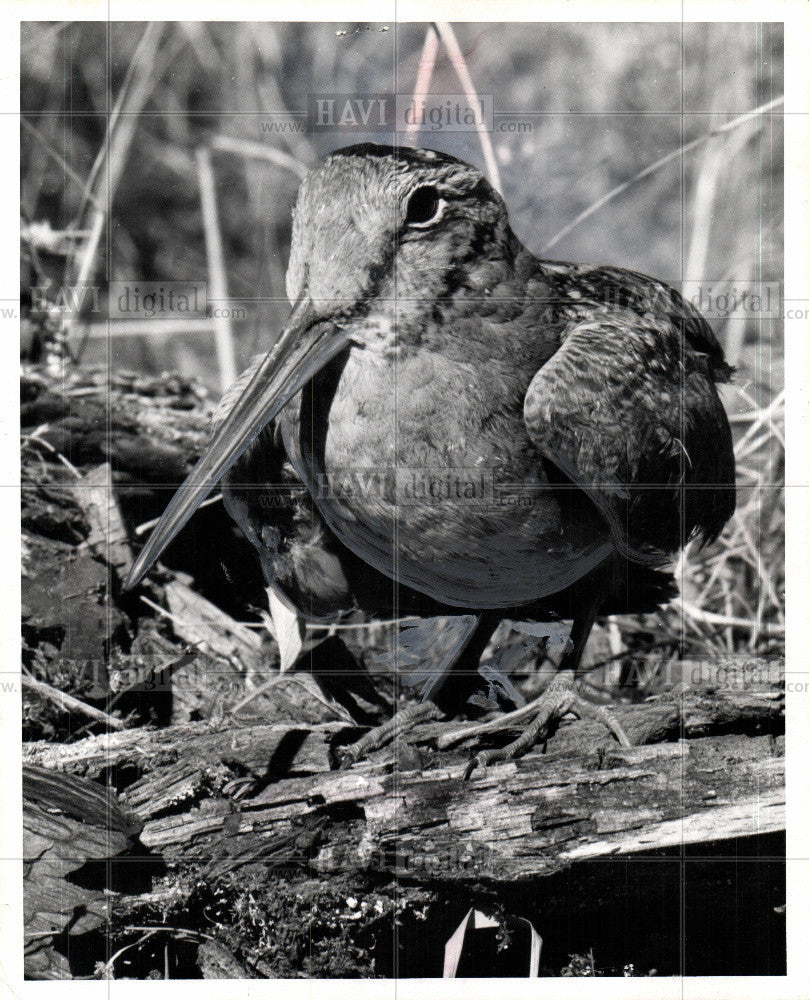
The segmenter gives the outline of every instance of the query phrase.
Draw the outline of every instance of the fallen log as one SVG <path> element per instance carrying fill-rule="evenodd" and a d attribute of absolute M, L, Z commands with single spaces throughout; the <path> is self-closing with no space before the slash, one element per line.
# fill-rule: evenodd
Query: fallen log
<path fill-rule="evenodd" d="M 451 723 L 427 723 L 407 735 L 407 747 L 392 745 L 345 771 L 335 770 L 336 748 L 359 736 L 359 728 L 345 723 L 253 725 L 195 723 L 158 730 L 137 730 L 94 737 L 70 745 L 28 744 L 25 760 L 91 778 L 119 773 L 136 777 L 122 790 L 121 803 L 143 823 L 140 842 L 169 861 L 206 859 L 209 877 L 216 875 L 216 858 L 226 868 L 245 853 L 255 859 L 279 837 L 318 826 L 308 863 L 315 872 L 371 871 L 424 880 L 505 882 L 550 874 L 578 859 L 610 856 L 784 830 L 785 795 L 780 683 L 772 678 L 757 691 L 689 691 L 618 709 L 618 717 L 637 746 L 622 749 L 596 724 L 577 722 L 562 726 L 545 753 L 536 751 L 516 761 L 491 766 L 485 774 L 461 780 L 470 749 L 436 750 L 435 743 Z"/>

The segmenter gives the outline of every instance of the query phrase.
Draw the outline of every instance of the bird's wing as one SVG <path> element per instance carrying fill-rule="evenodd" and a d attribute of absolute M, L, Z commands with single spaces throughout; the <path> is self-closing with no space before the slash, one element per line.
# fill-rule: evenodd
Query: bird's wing
<path fill-rule="evenodd" d="M 587 318 L 573 319 L 562 333 L 560 347 L 536 373 L 524 399 L 524 418 L 530 437 L 541 452 L 573 483 L 585 490 L 609 523 L 618 549 L 634 562 L 654 564 L 663 560 L 696 533 L 713 541 L 735 509 L 734 465 L 730 427 L 714 383 L 730 374 L 706 322 L 698 314 L 674 316 L 663 311 L 642 313 L 621 306 L 592 311 Z M 715 360 L 702 347 L 719 351 Z"/>

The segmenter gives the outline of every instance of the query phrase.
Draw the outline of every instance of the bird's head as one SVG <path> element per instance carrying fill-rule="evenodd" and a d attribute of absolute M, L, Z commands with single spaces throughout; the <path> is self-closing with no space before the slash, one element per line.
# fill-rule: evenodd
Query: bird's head
<path fill-rule="evenodd" d="M 364 144 L 336 151 L 308 175 L 301 187 L 294 211 L 294 223 L 286 293 L 293 303 L 305 292 L 312 301 L 315 313 L 339 321 L 344 317 L 355 320 L 383 303 L 399 300 L 405 305 L 423 299 L 434 300 L 464 279 L 470 260 L 502 255 L 510 243 L 505 203 L 477 169 L 453 157 L 435 151 Z"/>
<path fill-rule="evenodd" d="M 305 177 L 296 203 L 286 292 L 294 306 L 286 326 L 219 429 L 206 454 L 175 495 L 130 572 L 125 586 L 134 586 L 214 487 L 263 429 L 321 368 L 350 345 L 363 349 L 388 350 L 392 340 L 419 326 L 418 317 L 469 279 L 470 266 L 502 259 L 514 251 L 504 202 L 478 170 L 454 157 L 433 151 L 362 144 L 335 151 Z"/>

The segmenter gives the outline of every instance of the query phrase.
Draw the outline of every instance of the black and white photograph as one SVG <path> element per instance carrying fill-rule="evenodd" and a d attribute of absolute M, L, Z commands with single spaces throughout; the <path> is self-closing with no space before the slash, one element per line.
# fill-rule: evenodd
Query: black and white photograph
<path fill-rule="evenodd" d="M 1 107 L 16 146 L 8 146 L 8 233 L 20 256 L 3 274 L 8 420 L 10 452 L 2 490 L 9 514 L 2 698 L 6 830 L 1 868 L 4 995 L 23 995 L 38 980 L 115 993 L 113 982 L 237 981 L 223 990 L 327 989 L 342 980 L 387 980 L 368 995 L 563 996 L 559 978 L 614 980 L 610 997 L 801 997 L 807 995 L 805 822 L 808 671 L 805 652 L 807 339 L 806 13 L 797 2 L 699 9 L 626 3 L 521 9 L 521 21 L 489 7 L 377 8 L 312 6 L 293 21 L 284 6 L 21 6 L 6 28 L 19 65 L 6 69 L 20 104 Z"/>

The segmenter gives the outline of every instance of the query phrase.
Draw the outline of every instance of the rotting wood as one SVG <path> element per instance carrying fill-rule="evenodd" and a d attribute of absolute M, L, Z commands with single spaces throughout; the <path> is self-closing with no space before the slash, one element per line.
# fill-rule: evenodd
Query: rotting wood
<path fill-rule="evenodd" d="M 578 860 L 784 830 L 783 737 L 771 735 L 780 728 L 781 700 L 777 682 L 754 691 L 694 691 L 618 709 L 619 719 L 639 745 L 622 749 L 598 725 L 582 721 L 563 725 L 543 753 L 536 751 L 519 760 L 497 765 L 468 781 L 461 780 L 469 749 L 436 751 L 433 744 L 448 723 L 427 723 L 407 735 L 421 760 L 421 768 L 399 769 L 406 757 L 397 746 L 386 747 L 347 771 L 334 770 L 334 745 L 357 737 L 357 728 L 340 722 L 310 726 L 195 723 L 161 730 L 141 730 L 90 738 L 69 746 L 27 745 L 26 760 L 91 777 L 125 770 L 139 774 L 122 793 L 121 802 L 144 823 L 141 843 L 169 860 L 232 858 L 246 852 L 260 859 L 262 844 L 317 820 L 320 827 L 310 866 L 321 873 L 359 869 L 425 879 L 506 881 L 547 874 Z"/>
<path fill-rule="evenodd" d="M 29 765 L 23 768 L 23 834 L 25 963 L 26 975 L 42 979 L 71 979 L 66 957 L 53 948 L 53 939 L 63 932 L 80 935 L 101 925 L 110 918 L 110 901 L 104 892 L 71 877 L 89 862 L 113 858 L 128 848 L 139 827 L 133 817 L 120 809 L 113 793 L 99 784 L 71 775 L 55 774 L 47 769 Z"/>
<path fill-rule="evenodd" d="M 23 372 L 21 380 L 21 426 L 24 432 L 40 428 L 40 437 L 78 468 L 111 463 L 113 480 L 129 479 L 165 485 L 181 482 L 193 466 L 207 443 L 212 406 L 197 386 L 178 377 L 150 378 L 117 372 L 111 376 L 102 371 L 74 369 L 65 380 L 51 381 L 38 369 Z"/>

